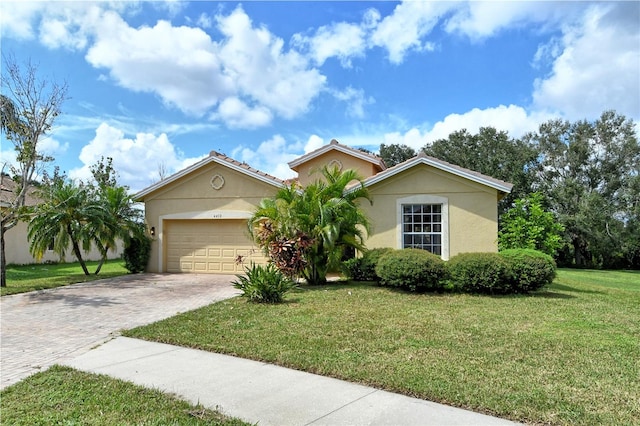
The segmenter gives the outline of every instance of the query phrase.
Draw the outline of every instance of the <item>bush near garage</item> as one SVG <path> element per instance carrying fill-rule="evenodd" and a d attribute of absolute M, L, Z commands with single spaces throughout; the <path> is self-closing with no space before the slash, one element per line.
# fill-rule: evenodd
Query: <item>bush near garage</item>
<path fill-rule="evenodd" d="M 531 249 L 510 249 L 499 252 L 500 255 L 507 260 L 511 269 L 511 290 L 515 293 L 526 293 L 538 290 L 552 283 L 556 275 L 556 263 L 552 257 L 540 251 Z"/>
<path fill-rule="evenodd" d="M 512 284 L 513 280 L 511 264 L 507 259 L 498 253 L 461 253 L 451 258 L 447 264 L 447 268 L 450 279 L 454 289 L 467 293 L 496 294 L 506 294 L 512 292 Z"/>
<path fill-rule="evenodd" d="M 269 263 L 265 266 L 256 264 L 251 262 L 250 266 L 245 267 L 245 275 L 237 275 L 238 280 L 232 282 L 235 288 L 241 290 L 243 297 L 247 297 L 249 301 L 259 303 L 281 303 L 284 299 L 284 294 L 296 287 L 296 283 L 291 279 L 283 274 L 273 263 Z"/>
<path fill-rule="evenodd" d="M 383 255 L 379 260 L 375 268 L 375 272 L 380 278 L 380 282 L 382 285 L 407 289 L 411 291 L 435 291 L 443 289 L 447 271 L 444 261 L 440 257 L 425 250 L 420 249 L 408 248 L 409 249 L 393 250 Z"/>
<path fill-rule="evenodd" d="M 375 268 L 380 258 L 384 255 L 394 251 L 392 248 L 375 248 L 365 251 L 361 257 L 349 259 L 342 263 L 342 272 L 348 279 L 356 281 L 380 281 L 380 277 L 375 273 Z"/>
<path fill-rule="evenodd" d="M 151 249 L 151 239 L 146 235 L 142 233 L 138 233 L 132 237 L 126 242 L 122 257 L 125 262 L 125 267 L 129 272 L 134 274 L 137 273 L 144 272 L 149 261 Z"/>

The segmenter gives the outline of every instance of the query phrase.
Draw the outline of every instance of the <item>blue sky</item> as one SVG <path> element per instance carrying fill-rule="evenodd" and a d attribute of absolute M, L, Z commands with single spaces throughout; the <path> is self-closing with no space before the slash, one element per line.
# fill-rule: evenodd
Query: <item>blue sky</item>
<path fill-rule="evenodd" d="M 160 167 L 172 174 L 215 150 L 282 178 L 293 176 L 286 163 L 336 138 L 342 143 L 376 151 L 381 143 L 404 143 L 418 149 L 463 127 L 474 133 L 482 126 L 493 126 L 517 138 L 551 118 L 596 119 L 605 109 L 614 109 L 637 122 L 640 118 L 640 2 L 387 2 L 341 1 L 159 2 L 59 2 L 0 2 L 1 47 L 3 55 L 12 54 L 19 63 L 29 59 L 38 64 L 41 77 L 69 84 L 69 97 L 51 135 L 41 147 L 56 158 L 56 163 L 73 178 L 87 179 L 89 167 L 103 156 L 112 157 L 122 183 L 138 191 L 158 180 Z M 11 162 L 15 156 L 10 143 L 2 139 L 2 162 Z"/>

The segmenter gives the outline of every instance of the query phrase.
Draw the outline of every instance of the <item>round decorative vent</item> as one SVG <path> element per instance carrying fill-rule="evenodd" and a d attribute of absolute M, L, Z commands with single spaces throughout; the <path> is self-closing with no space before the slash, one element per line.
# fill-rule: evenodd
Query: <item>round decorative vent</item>
<path fill-rule="evenodd" d="M 336 168 L 340 171 L 341 171 L 343 166 L 341 162 L 339 160 L 333 159 L 328 164 L 328 168 Z"/>
<path fill-rule="evenodd" d="M 225 182 L 223 177 L 221 175 L 217 174 L 211 178 L 210 183 L 213 189 L 218 190 L 222 188 Z"/>

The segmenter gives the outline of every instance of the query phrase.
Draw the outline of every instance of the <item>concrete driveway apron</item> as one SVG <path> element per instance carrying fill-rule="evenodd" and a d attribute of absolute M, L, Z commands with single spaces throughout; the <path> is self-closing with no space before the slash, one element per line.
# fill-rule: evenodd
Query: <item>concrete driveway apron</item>
<path fill-rule="evenodd" d="M 69 360 L 118 335 L 120 330 L 146 324 L 234 296 L 239 293 L 231 284 L 235 277 L 228 275 L 194 274 L 137 274 L 79 284 L 47 290 L 0 297 L 0 388 L 4 388 L 36 372 L 58 363 Z"/>

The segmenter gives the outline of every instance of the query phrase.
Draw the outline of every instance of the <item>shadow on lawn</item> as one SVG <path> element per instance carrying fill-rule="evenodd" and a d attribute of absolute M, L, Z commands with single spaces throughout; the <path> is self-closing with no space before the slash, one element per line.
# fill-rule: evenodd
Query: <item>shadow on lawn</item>
<path fill-rule="evenodd" d="M 563 284 L 555 283 L 553 283 L 549 288 L 549 290 L 557 290 L 571 292 L 589 294 L 604 294 L 603 292 L 599 291 L 590 290 L 582 289 Z"/>

